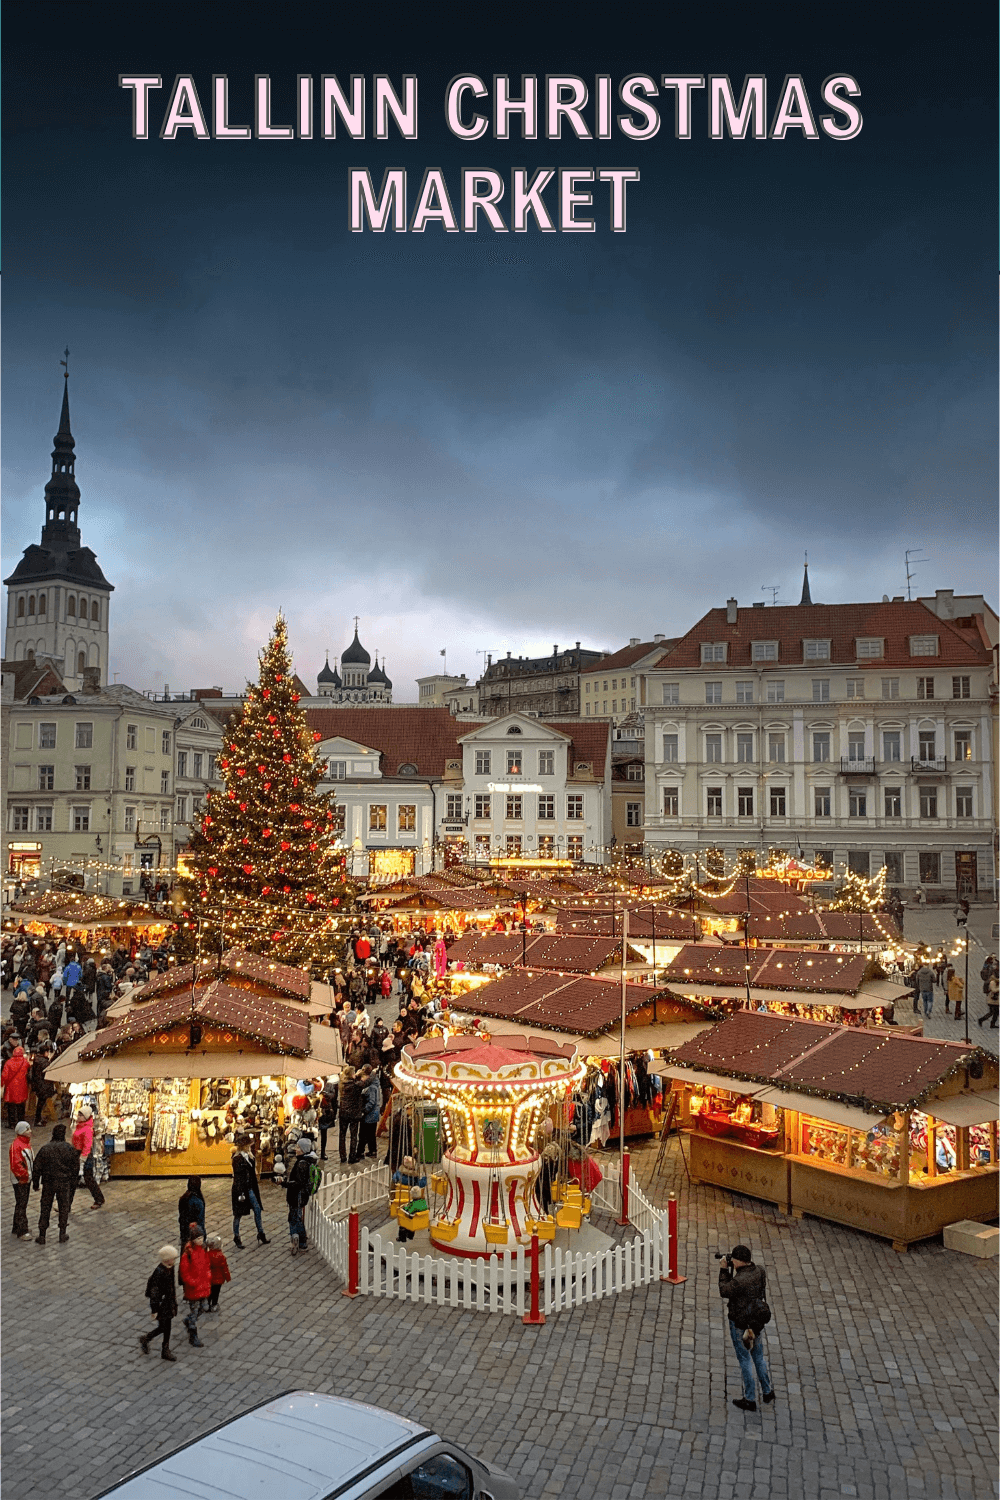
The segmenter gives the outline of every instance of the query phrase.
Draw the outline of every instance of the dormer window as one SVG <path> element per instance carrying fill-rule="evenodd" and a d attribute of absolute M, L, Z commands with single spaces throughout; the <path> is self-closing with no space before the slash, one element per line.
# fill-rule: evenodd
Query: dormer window
<path fill-rule="evenodd" d="M 856 658 L 860 660 L 865 659 L 881 659 L 884 655 L 884 638 L 856 638 Z"/>
<path fill-rule="evenodd" d="M 701 647 L 701 663 L 724 663 L 727 659 L 727 642 L 702 642 Z"/>
<path fill-rule="evenodd" d="M 417 768 L 415 764 L 411 763 L 404 763 L 399 768 L 398 774 L 402 776 L 415 776 L 417 773 Z"/>
<path fill-rule="evenodd" d="M 778 661 L 778 641 L 752 641 L 752 661 Z"/>
<path fill-rule="evenodd" d="M 821 660 L 829 660 L 831 643 L 829 639 L 807 639 L 803 641 L 804 660 L 810 661 Z"/>
<path fill-rule="evenodd" d="M 910 637 L 910 657 L 931 656 L 937 656 L 939 652 L 939 635 L 918 635 Z"/>
<path fill-rule="evenodd" d="M 515 725 L 508 728 L 507 733 L 509 735 L 519 735 L 523 732 L 520 727 Z"/>

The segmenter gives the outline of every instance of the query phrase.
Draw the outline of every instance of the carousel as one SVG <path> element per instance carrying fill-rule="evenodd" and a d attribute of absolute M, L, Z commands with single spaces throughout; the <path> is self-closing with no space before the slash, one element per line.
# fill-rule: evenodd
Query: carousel
<path fill-rule="evenodd" d="M 556 1227 L 579 1228 L 589 1208 L 581 1183 L 567 1168 L 564 1149 L 569 1102 L 587 1072 L 574 1045 L 510 1034 L 495 1040 L 486 1035 L 423 1039 L 405 1048 L 394 1075 L 404 1108 L 422 1110 L 429 1100 L 436 1109 L 440 1126 L 441 1154 L 431 1170 L 426 1222 L 408 1222 L 413 1229 L 428 1228 L 432 1245 L 455 1256 L 487 1257 L 499 1248 L 527 1242 L 534 1232 L 542 1239 L 554 1239 Z M 420 1122 L 410 1122 L 409 1134 L 416 1141 L 426 1138 Z M 405 1212 L 404 1188 L 397 1191 L 392 1209 Z"/>

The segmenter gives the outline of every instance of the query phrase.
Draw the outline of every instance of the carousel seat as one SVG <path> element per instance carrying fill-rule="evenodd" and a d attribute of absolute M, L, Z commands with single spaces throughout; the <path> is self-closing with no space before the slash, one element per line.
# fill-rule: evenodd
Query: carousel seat
<path fill-rule="evenodd" d="M 456 1238 L 459 1230 L 459 1221 L 449 1221 L 442 1219 L 435 1222 L 431 1228 L 432 1239 L 449 1242 Z"/>
<path fill-rule="evenodd" d="M 525 1226 L 528 1236 L 537 1235 L 540 1242 L 553 1241 L 555 1237 L 556 1227 L 556 1219 L 550 1216 L 544 1216 L 537 1220 L 527 1220 Z"/>
<path fill-rule="evenodd" d="M 556 1224 L 560 1227 L 565 1228 L 580 1229 L 582 1222 L 582 1203 L 572 1203 L 567 1201 L 558 1207 L 555 1217 Z"/>
<path fill-rule="evenodd" d="M 435 1194 L 442 1196 L 448 1192 L 450 1184 L 449 1179 L 443 1172 L 434 1172 L 431 1177 L 431 1187 Z"/>
<path fill-rule="evenodd" d="M 410 1231 L 417 1231 L 429 1228 L 430 1218 L 429 1210 L 424 1209 L 412 1214 L 405 1208 L 401 1206 L 398 1211 L 398 1221 L 402 1227 Z"/>
<path fill-rule="evenodd" d="M 505 1223 L 492 1223 L 484 1221 L 482 1228 L 485 1236 L 489 1244 L 507 1244 L 510 1237 L 510 1226 Z"/>

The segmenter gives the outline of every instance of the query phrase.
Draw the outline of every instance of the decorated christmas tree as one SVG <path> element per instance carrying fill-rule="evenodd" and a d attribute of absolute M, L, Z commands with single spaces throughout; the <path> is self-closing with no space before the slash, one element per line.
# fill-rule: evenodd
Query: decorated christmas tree
<path fill-rule="evenodd" d="M 829 909 L 855 912 L 860 914 L 873 913 L 884 909 L 885 903 L 884 896 L 886 872 L 884 866 L 875 877 L 869 878 L 849 870 L 845 871 L 842 881 L 829 905 Z"/>
<path fill-rule="evenodd" d="M 197 940 L 203 955 L 233 946 L 244 947 L 275 960 L 321 971 L 341 953 L 340 931 L 349 901 L 341 852 L 337 850 L 332 794 L 317 792 L 323 768 L 314 751 L 315 736 L 309 729 L 295 689 L 285 621 L 279 614 L 268 647 L 261 653 L 259 683 L 248 685 L 243 711 L 228 722 L 218 763 L 224 787 L 210 791 L 188 853 L 187 908 L 180 934 L 189 953 Z"/>

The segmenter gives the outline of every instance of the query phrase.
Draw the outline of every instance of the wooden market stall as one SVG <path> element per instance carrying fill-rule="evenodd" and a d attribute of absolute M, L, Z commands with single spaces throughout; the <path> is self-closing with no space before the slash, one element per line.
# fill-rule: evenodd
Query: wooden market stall
<path fill-rule="evenodd" d="M 132 950 L 145 941 L 156 947 L 174 923 L 173 914 L 168 911 L 158 911 L 144 904 L 128 900 L 56 891 L 51 891 L 22 899 L 5 917 L 5 927 L 22 928 L 33 936 L 71 940 L 83 945 L 89 952 L 109 953 L 119 944 Z"/>
<path fill-rule="evenodd" d="M 998 1062 L 980 1047 L 901 1034 L 891 1029 L 865 1030 L 745 1010 L 674 1050 L 664 1070 L 681 1096 L 680 1118 L 688 1130 L 691 1179 L 761 1198 L 798 1217 L 809 1214 L 888 1238 L 898 1251 L 962 1219 L 993 1220 L 998 1215 Z"/>

